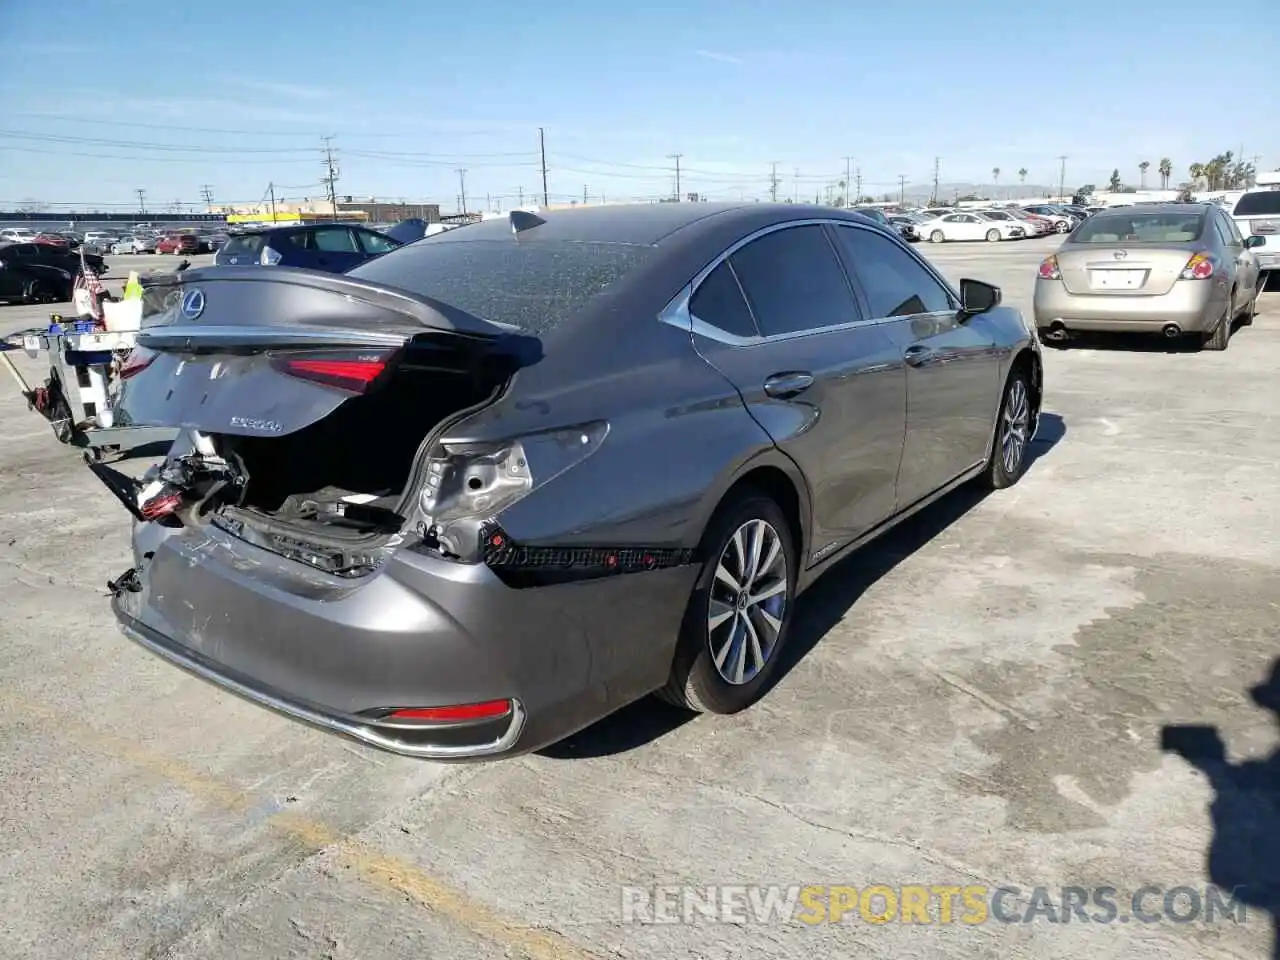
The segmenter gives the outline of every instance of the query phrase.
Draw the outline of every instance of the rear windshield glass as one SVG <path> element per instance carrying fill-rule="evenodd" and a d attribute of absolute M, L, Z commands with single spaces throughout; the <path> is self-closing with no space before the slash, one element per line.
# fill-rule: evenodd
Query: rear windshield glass
<path fill-rule="evenodd" d="M 1233 212 L 1233 216 L 1272 215 L 1280 215 L 1280 190 L 1270 190 L 1244 194 L 1237 203 Z"/>
<path fill-rule="evenodd" d="M 1181 243 L 1197 240 L 1204 230 L 1205 218 L 1203 214 L 1144 213 L 1136 212 L 1120 215 L 1097 215 L 1085 221 L 1070 238 L 1071 243 L 1109 243 L 1126 242 Z"/>
<path fill-rule="evenodd" d="M 482 319 L 513 326 L 529 334 L 546 333 L 651 256 L 654 248 L 643 245 L 596 242 L 443 241 L 442 237 L 431 237 L 399 248 L 347 271 L 351 277 L 388 284 L 437 299 Z"/>
<path fill-rule="evenodd" d="M 221 248 L 221 253 L 228 257 L 243 256 L 256 257 L 260 254 L 263 243 L 262 235 L 231 236 Z"/>

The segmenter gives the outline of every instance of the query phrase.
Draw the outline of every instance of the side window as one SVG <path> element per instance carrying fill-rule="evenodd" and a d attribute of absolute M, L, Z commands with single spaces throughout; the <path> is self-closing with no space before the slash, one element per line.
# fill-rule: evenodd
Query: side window
<path fill-rule="evenodd" d="M 749 307 L 729 264 L 726 260 L 716 267 L 700 284 L 690 300 L 689 311 L 696 319 L 733 335 L 743 337 L 754 337 L 759 335 Z"/>
<path fill-rule="evenodd" d="M 872 317 L 876 319 L 936 312 L 944 312 L 957 309 L 952 296 L 910 253 L 903 250 L 890 240 L 868 231 L 850 227 L 839 227 L 836 232 L 841 246 L 867 298 Z"/>
<path fill-rule="evenodd" d="M 311 250 L 316 248 L 315 237 L 314 232 L 310 230 L 291 232 L 277 235 L 281 239 L 282 239 L 294 248 L 302 250 Z"/>
<path fill-rule="evenodd" d="M 398 245 L 389 238 L 370 231 L 355 231 L 366 254 L 379 254 L 388 252 Z"/>
<path fill-rule="evenodd" d="M 1216 218 L 1218 222 L 1220 232 L 1223 236 L 1224 242 L 1230 245 L 1239 246 L 1243 246 L 1243 238 L 1235 224 L 1229 217 L 1223 214 L 1219 214 Z"/>
<path fill-rule="evenodd" d="M 346 228 L 321 228 L 314 231 L 315 247 L 318 251 L 329 252 L 354 253 L 360 252 L 351 231 Z"/>
<path fill-rule="evenodd" d="M 1215 215 L 1212 218 L 1213 225 L 1219 239 L 1224 246 L 1231 246 L 1233 241 L 1228 230 L 1224 227 L 1221 217 Z"/>
<path fill-rule="evenodd" d="M 962 216 L 953 214 L 943 218 L 943 222 L 953 223 L 964 222 L 964 218 Z"/>
<path fill-rule="evenodd" d="M 857 306 L 841 266 L 823 228 L 817 224 L 778 229 L 746 245 L 731 256 L 730 260 L 763 335 L 768 336 L 812 330 L 848 323 L 860 319 Z"/>
<path fill-rule="evenodd" d="M 20 244 L 13 247 L 13 254 L 18 257 L 31 258 L 36 257 L 38 252 L 34 246 L 29 244 Z"/>

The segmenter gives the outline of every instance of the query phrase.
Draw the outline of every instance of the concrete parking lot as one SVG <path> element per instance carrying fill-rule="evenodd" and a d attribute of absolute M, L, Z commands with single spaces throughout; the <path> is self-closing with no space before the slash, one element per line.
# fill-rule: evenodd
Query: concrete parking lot
<path fill-rule="evenodd" d="M 656 885 L 1018 886 L 1007 911 L 1025 917 L 1033 888 L 1112 887 L 1125 916 L 1133 892 L 1152 885 L 1148 908 L 1158 910 L 1165 890 L 1217 883 L 1280 886 L 1280 803 L 1228 798 L 1211 810 L 1215 787 L 1183 759 L 1161 752 L 1162 725 L 1214 724 L 1234 760 L 1267 758 L 1276 747 L 1278 717 L 1249 700 L 1280 654 L 1280 293 L 1266 293 L 1254 325 L 1239 330 L 1226 353 L 1166 352 L 1164 343 L 1113 342 L 1046 354 L 1046 413 L 1029 472 L 1015 488 L 983 499 L 961 490 L 838 567 L 801 602 L 793 641 L 803 654 L 767 700 L 738 717 L 687 717 L 649 701 L 631 707 L 543 754 L 489 765 L 441 766 L 388 757 L 288 722 L 189 677 L 133 646 L 114 629 L 103 585 L 129 566 L 127 515 L 0 374 L 0 898 L 0 939 L 7 957 L 338 958 L 606 958 L 853 957 L 1214 958 L 1263 956 L 1272 941 L 1270 918 L 1254 907 L 1245 919 L 1134 922 L 999 922 L 870 923 L 857 908 L 841 924 L 692 922 L 646 926 L 623 910 Z M 1003 286 L 1007 301 L 1029 312 L 1035 266 L 1057 240 L 921 246 L 950 278 L 982 278 Z M 1228 877 L 1206 863 L 1212 843 L 1255 852 Z M 0 307 L 0 335 L 37 323 L 47 309 Z M 113 274 L 152 268 L 173 258 L 111 258 Z"/>

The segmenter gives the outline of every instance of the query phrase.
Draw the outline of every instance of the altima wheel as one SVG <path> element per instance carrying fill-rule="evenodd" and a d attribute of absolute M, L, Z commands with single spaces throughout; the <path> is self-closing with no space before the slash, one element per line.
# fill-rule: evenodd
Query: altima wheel
<path fill-rule="evenodd" d="M 704 564 L 687 609 L 668 684 L 659 693 L 666 700 L 696 711 L 732 714 L 749 706 L 761 696 L 778 665 L 791 619 L 796 571 L 795 551 L 790 525 L 775 501 L 759 493 L 749 491 L 722 505 L 704 537 Z"/>
<path fill-rule="evenodd" d="M 930 235 L 931 242 L 938 243 L 944 242 L 945 236 L 941 230 L 934 230 Z"/>
<path fill-rule="evenodd" d="M 1003 489 L 1016 483 L 1025 470 L 1027 450 L 1031 441 L 1035 423 L 1033 404 L 1027 371 L 1020 367 L 1011 374 L 1006 386 L 995 428 L 990 457 L 982 479 L 984 485 L 990 489 Z"/>
<path fill-rule="evenodd" d="M 1002 238 L 998 229 L 992 229 L 987 232 L 986 236 L 987 242 L 997 242 Z"/>

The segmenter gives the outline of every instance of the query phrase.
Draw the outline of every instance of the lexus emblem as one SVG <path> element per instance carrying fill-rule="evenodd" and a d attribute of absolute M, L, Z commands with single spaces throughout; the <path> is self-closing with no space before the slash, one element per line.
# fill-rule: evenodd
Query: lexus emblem
<path fill-rule="evenodd" d="M 199 288 L 187 291 L 184 295 L 181 302 L 181 313 L 186 320 L 195 320 L 203 313 L 205 306 L 205 295 Z"/>
<path fill-rule="evenodd" d="M 1123 250 L 1114 251 L 1113 255 L 1115 259 L 1119 260 L 1123 259 L 1127 257 L 1127 252 Z"/>

